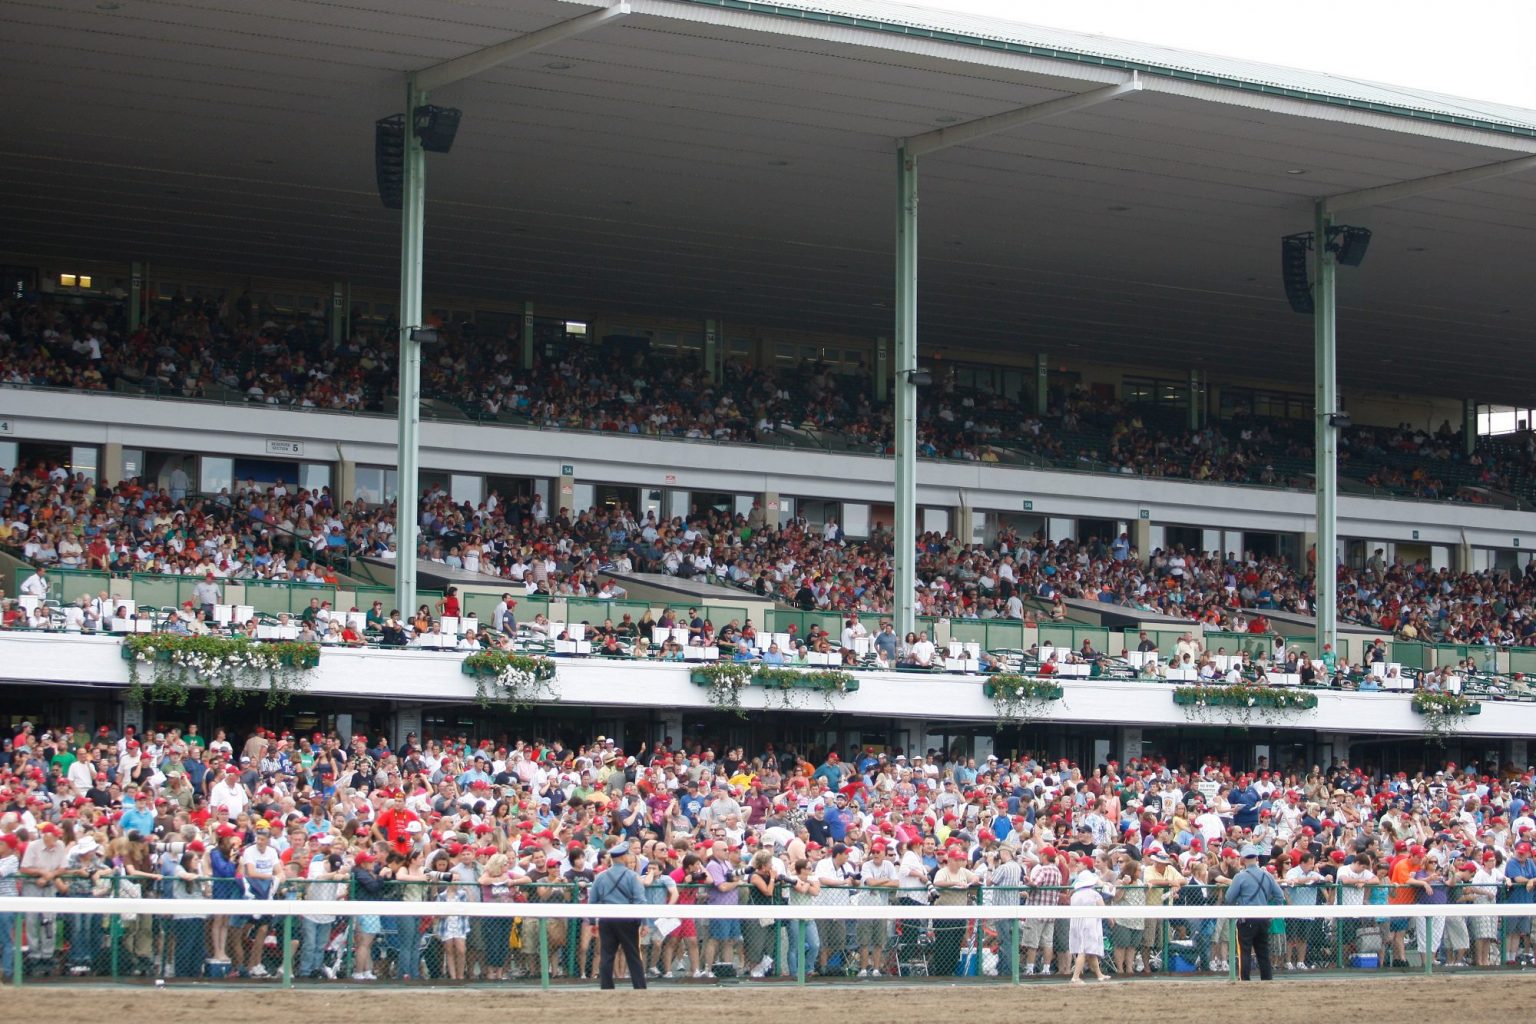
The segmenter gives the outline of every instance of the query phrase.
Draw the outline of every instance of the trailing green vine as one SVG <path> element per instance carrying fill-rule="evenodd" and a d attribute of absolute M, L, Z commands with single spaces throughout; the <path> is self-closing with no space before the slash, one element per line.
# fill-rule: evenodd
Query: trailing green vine
<path fill-rule="evenodd" d="M 1001 725 L 1008 723 L 1020 724 L 1041 717 L 1051 703 L 1064 697 L 1064 689 L 1060 684 L 1046 679 L 1030 677 L 1015 673 L 1000 673 L 989 676 L 983 683 L 983 694 L 992 700 L 997 723 Z"/>
<path fill-rule="evenodd" d="M 1425 718 L 1425 734 L 1434 744 L 1443 745 L 1445 738 L 1455 732 L 1466 716 L 1480 714 L 1482 704 L 1469 698 L 1447 692 L 1422 691 L 1413 693 L 1411 700 L 1412 710 Z"/>
<path fill-rule="evenodd" d="M 203 636 L 154 633 L 124 636 L 122 654 L 128 665 L 129 687 L 126 697 L 131 706 L 141 706 L 147 697 L 152 703 L 186 706 L 194 688 L 203 690 L 208 708 L 241 705 L 250 695 L 262 693 L 268 709 L 284 705 L 307 685 L 307 673 L 319 665 L 320 647 L 316 643 L 258 642 L 243 637 Z"/>
<path fill-rule="evenodd" d="M 473 676 L 476 683 L 476 701 L 482 708 L 496 708 L 515 712 L 537 703 L 551 703 L 559 701 L 559 694 L 553 683 L 556 673 L 556 663 L 549 658 L 489 650 L 471 654 L 460 664 L 464 674 Z"/>
<path fill-rule="evenodd" d="M 1317 707 L 1318 699 L 1315 693 L 1301 690 L 1240 683 L 1225 685 L 1197 685 L 1176 687 L 1172 693 L 1174 704 L 1182 706 L 1187 720 L 1215 723 L 1233 723 L 1246 727 L 1256 718 L 1263 723 L 1273 725 L 1286 723 L 1294 715 Z"/>
<path fill-rule="evenodd" d="M 707 699 L 711 706 L 743 718 L 747 717 L 740 701 L 740 691 L 749 686 L 758 686 L 766 689 L 765 702 L 770 709 L 791 710 L 803 709 L 805 705 L 796 698 L 797 691 L 812 691 L 820 694 L 827 711 L 833 710 L 835 698 L 859 690 L 859 681 L 852 673 L 833 669 L 808 670 L 743 662 L 724 662 L 690 669 L 690 678 L 695 684 L 707 687 Z"/>

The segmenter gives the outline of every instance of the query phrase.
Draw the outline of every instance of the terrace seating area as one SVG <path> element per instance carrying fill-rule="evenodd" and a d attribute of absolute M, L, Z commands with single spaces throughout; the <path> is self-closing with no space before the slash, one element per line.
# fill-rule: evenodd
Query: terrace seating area
<path fill-rule="evenodd" d="M 604 432 L 887 455 L 891 445 L 892 406 L 877 401 L 868 371 L 841 372 L 813 360 L 773 369 L 728 361 L 715 382 L 694 357 L 648 353 L 595 341 L 540 350 L 531 370 L 522 369 L 515 339 L 490 344 L 470 327 L 448 328 L 422 364 L 424 416 L 557 430 Z M 173 299 L 161 304 L 144 327 L 128 332 L 122 303 L 39 304 L 0 300 L 0 383 L 359 413 L 393 413 L 396 347 L 389 325 L 363 328 L 334 344 L 318 312 L 279 314 L 246 306 Z M 954 370 L 935 365 L 935 384 L 919 395 L 919 455 L 924 458 L 996 463 L 1258 486 L 1307 487 L 1312 473 L 1311 435 L 1307 421 L 1239 417 L 1191 429 L 1185 413 L 1106 398 L 1082 386 L 1053 390 L 1043 411 L 1025 396 L 1003 396 L 960 384 Z M 1470 457 L 1448 422 L 1435 430 L 1357 426 L 1343 435 L 1339 472 L 1350 490 L 1414 499 L 1511 505 L 1536 501 L 1536 450 L 1530 437 L 1483 439 Z"/>

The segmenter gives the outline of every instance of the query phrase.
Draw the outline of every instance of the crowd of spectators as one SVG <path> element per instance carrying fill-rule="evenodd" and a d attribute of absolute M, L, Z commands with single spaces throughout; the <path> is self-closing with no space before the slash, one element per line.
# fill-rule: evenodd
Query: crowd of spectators
<path fill-rule="evenodd" d="M 1411 774 L 1349 764 L 1234 767 L 1213 756 L 1191 764 L 1150 757 L 1087 766 L 1039 752 L 1006 757 L 872 749 L 813 751 L 766 743 L 752 752 L 695 741 L 629 748 L 603 735 L 580 743 L 453 734 L 421 739 L 257 729 L 242 738 L 167 725 L 138 731 L 22 723 L 0 749 L 0 896 L 74 897 L 92 895 L 230 900 L 228 915 L 125 918 L 114 933 L 100 916 L 26 914 L 20 932 L 32 973 L 106 974 L 112 942 L 122 972 L 167 977 L 271 976 L 282 961 L 277 922 L 293 914 L 296 972 L 306 977 L 500 979 L 538 973 L 538 926 L 452 914 L 461 901 L 579 903 L 620 842 L 632 846 L 656 917 L 646 923 L 643 958 L 652 977 L 778 976 L 806 970 L 851 978 L 964 972 L 1006 974 L 1016 944 L 1025 977 L 1068 973 L 1072 952 L 1105 953 L 1108 970 L 1122 977 L 1178 970 L 1224 971 L 1234 953 L 1212 921 L 1143 921 L 1139 906 L 1218 904 L 1243 863 L 1264 865 L 1293 904 L 1388 905 L 1341 923 L 1294 920 L 1272 939 L 1287 970 L 1302 972 L 1367 955 L 1382 966 L 1405 964 L 1410 949 L 1452 968 L 1533 963 L 1529 918 L 1393 919 L 1387 906 L 1404 903 L 1532 903 L 1536 896 L 1530 768 L 1448 763 Z M 1030 916 L 984 928 L 921 919 L 928 905 L 1058 905 L 1086 887 L 1116 908 L 1107 937 Z M 750 909 L 764 904 L 881 905 L 892 902 L 912 908 L 908 925 L 824 921 L 807 929 L 804 947 Z M 578 917 L 548 931 L 554 973 L 591 974 L 594 929 Z M 446 903 L 428 916 L 415 905 L 388 919 L 305 913 L 304 901 L 343 898 Z M 664 907 L 695 902 L 744 907 L 741 920 L 677 924 Z M 0 953 L 8 964 L 15 918 L 0 911 Z"/>
<path fill-rule="evenodd" d="M 598 342 L 558 345 L 537 353 L 533 369 L 523 369 L 515 340 L 491 345 L 468 324 L 446 329 L 422 361 L 423 396 L 454 405 L 470 416 L 538 426 L 735 442 L 767 442 L 790 430 L 835 447 L 884 453 L 891 451 L 893 420 L 891 404 L 875 401 L 868 371 L 838 372 L 820 361 L 773 369 L 728 361 L 714 383 L 695 357 L 666 356 Z M 396 377 L 394 336 L 386 329 L 359 329 L 349 338 L 333 343 L 320 310 L 274 318 L 242 296 L 232 304 L 177 296 L 157 306 L 144 327 L 128 332 L 120 303 L 38 305 L 14 299 L 0 301 L 0 382 L 109 391 L 120 384 L 180 397 L 234 399 L 274 406 L 384 412 Z M 1055 465 L 1148 476 L 1266 485 L 1304 486 L 1312 454 L 1311 431 L 1303 420 L 1231 420 L 1191 430 L 1185 414 L 1122 401 L 1080 385 L 1052 391 L 1047 407 L 959 385 L 955 373 L 937 363 L 935 384 L 919 394 L 918 445 L 922 457 L 988 462 L 1039 459 Z M 1358 427 L 1341 434 L 1340 471 L 1372 487 L 1419 498 L 1487 502 L 1492 492 L 1523 493 L 1536 475 L 1536 454 L 1529 445 L 1485 445 L 1466 457 L 1459 434 L 1446 422 L 1437 429 Z"/>
<path fill-rule="evenodd" d="M 815 526 L 800 517 L 776 525 L 757 504 L 745 515 L 709 509 L 670 519 L 637 515 L 625 506 L 550 513 L 539 494 L 504 497 L 494 490 L 477 506 L 455 501 L 435 485 L 421 497 L 419 558 L 500 580 L 518 593 L 566 597 L 622 597 L 608 573 L 653 572 L 733 586 L 803 609 L 877 614 L 893 604 L 892 534 L 879 523 L 864 539 L 849 539 L 835 520 Z M 130 478 L 108 488 L 56 464 L 43 463 L 0 474 L 0 542 L 33 564 L 52 567 L 244 580 L 335 583 L 337 565 L 358 557 L 395 558 L 393 509 L 337 499 L 330 490 L 246 481 L 210 497 L 188 493 L 186 477 L 166 483 Z M 960 619 L 1064 620 L 1066 599 L 1091 600 L 1240 631 L 1241 609 L 1309 614 L 1312 581 L 1278 558 L 1159 549 L 1144 561 L 1126 536 L 1050 542 L 1004 529 L 987 545 L 962 543 L 951 534 L 925 533 L 917 539 L 917 613 Z M 1379 550 L 1360 567 L 1339 567 L 1340 618 L 1405 639 L 1508 646 L 1530 644 L 1536 631 L 1536 569 L 1468 573 L 1386 560 Z"/>

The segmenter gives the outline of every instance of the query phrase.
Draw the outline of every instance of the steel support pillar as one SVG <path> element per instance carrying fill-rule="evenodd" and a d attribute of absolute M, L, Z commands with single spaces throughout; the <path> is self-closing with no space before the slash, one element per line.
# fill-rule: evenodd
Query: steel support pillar
<path fill-rule="evenodd" d="M 1331 421 L 1337 411 L 1335 255 L 1328 248 L 1328 232 L 1332 219 L 1324 202 L 1319 201 L 1315 211 L 1316 280 L 1313 286 L 1315 367 L 1315 472 L 1316 518 L 1315 600 L 1318 650 L 1330 643 L 1337 651 L 1337 429 Z"/>
<path fill-rule="evenodd" d="M 1462 435 L 1463 453 L 1470 458 L 1475 453 L 1478 436 L 1478 403 L 1472 399 L 1463 399 L 1463 416 Z"/>
<path fill-rule="evenodd" d="M 147 264 L 135 261 L 130 266 L 130 287 L 128 299 L 128 329 L 130 333 L 135 331 L 144 323 L 144 298 Z"/>
<path fill-rule="evenodd" d="M 397 428 L 396 578 L 395 601 L 403 617 L 411 615 L 416 606 L 419 464 L 420 388 L 420 345 L 411 339 L 411 329 L 422 325 L 423 286 L 422 281 L 425 185 L 425 153 L 414 129 L 414 109 L 426 102 L 426 93 L 418 89 L 414 76 L 407 80 L 405 115 L 404 178 L 402 216 L 401 285 L 399 308 L 399 364 Z"/>
<path fill-rule="evenodd" d="M 917 513 L 915 494 L 916 460 L 916 389 L 912 379 L 917 363 L 917 158 L 903 146 L 898 149 L 895 309 L 895 414 L 894 431 L 895 465 L 893 626 L 898 637 L 914 630 L 915 552 Z"/>
<path fill-rule="evenodd" d="M 521 365 L 524 370 L 532 370 L 535 362 L 535 334 L 533 305 L 531 301 L 524 301 L 520 335 L 520 345 Z"/>
<path fill-rule="evenodd" d="M 1202 392 L 1199 369 L 1191 369 L 1189 373 L 1188 396 L 1189 405 L 1188 412 L 1188 422 L 1190 430 L 1199 430 L 1202 426 Z"/>

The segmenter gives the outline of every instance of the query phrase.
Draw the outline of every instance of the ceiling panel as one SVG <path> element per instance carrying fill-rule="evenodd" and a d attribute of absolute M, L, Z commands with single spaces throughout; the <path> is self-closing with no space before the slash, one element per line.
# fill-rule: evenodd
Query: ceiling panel
<path fill-rule="evenodd" d="M 1086 83 L 879 49 L 632 16 L 433 95 L 466 111 L 454 153 L 428 159 L 427 287 L 449 294 L 528 297 L 575 308 L 721 318 L 736 322 L 889 336 L 895 139 L 1091 87 Z M 88 0 L 9 3 L 0 59 L 11 129 L 0 143 L 0 200 L 8 210 L 6 247 L 50 258 L 98 258 L 390 288 L 398 278 L 399 215 L 379 206 L 373 185 L 372 121 L 402 103 L 402 73 L 576 15 L 582 8 L 550 0 L 354 0 L 348 3 L 125 0 L 111 12 Z M 1147 92 L 925 157 L 920 173 L 922 348 L 1008 351 L 1234 373 L 1305 389 L 1311 380 L 1311 321 L 1290 312 L 1279 287 L 1278 236 L 1310 227 L 1312 197 L 1501 159 L 1498 149 Z M 1536 226 L 1536 175 L 1492 181 L 1347 216 L 1377 233 L 1365 265 L 1340 271 L 1340 378 L 1376 389 L 1529 401 L 1536 370 L 1506 355 L 1530 345 L 1536 310 L 1526 264 Z"/>

